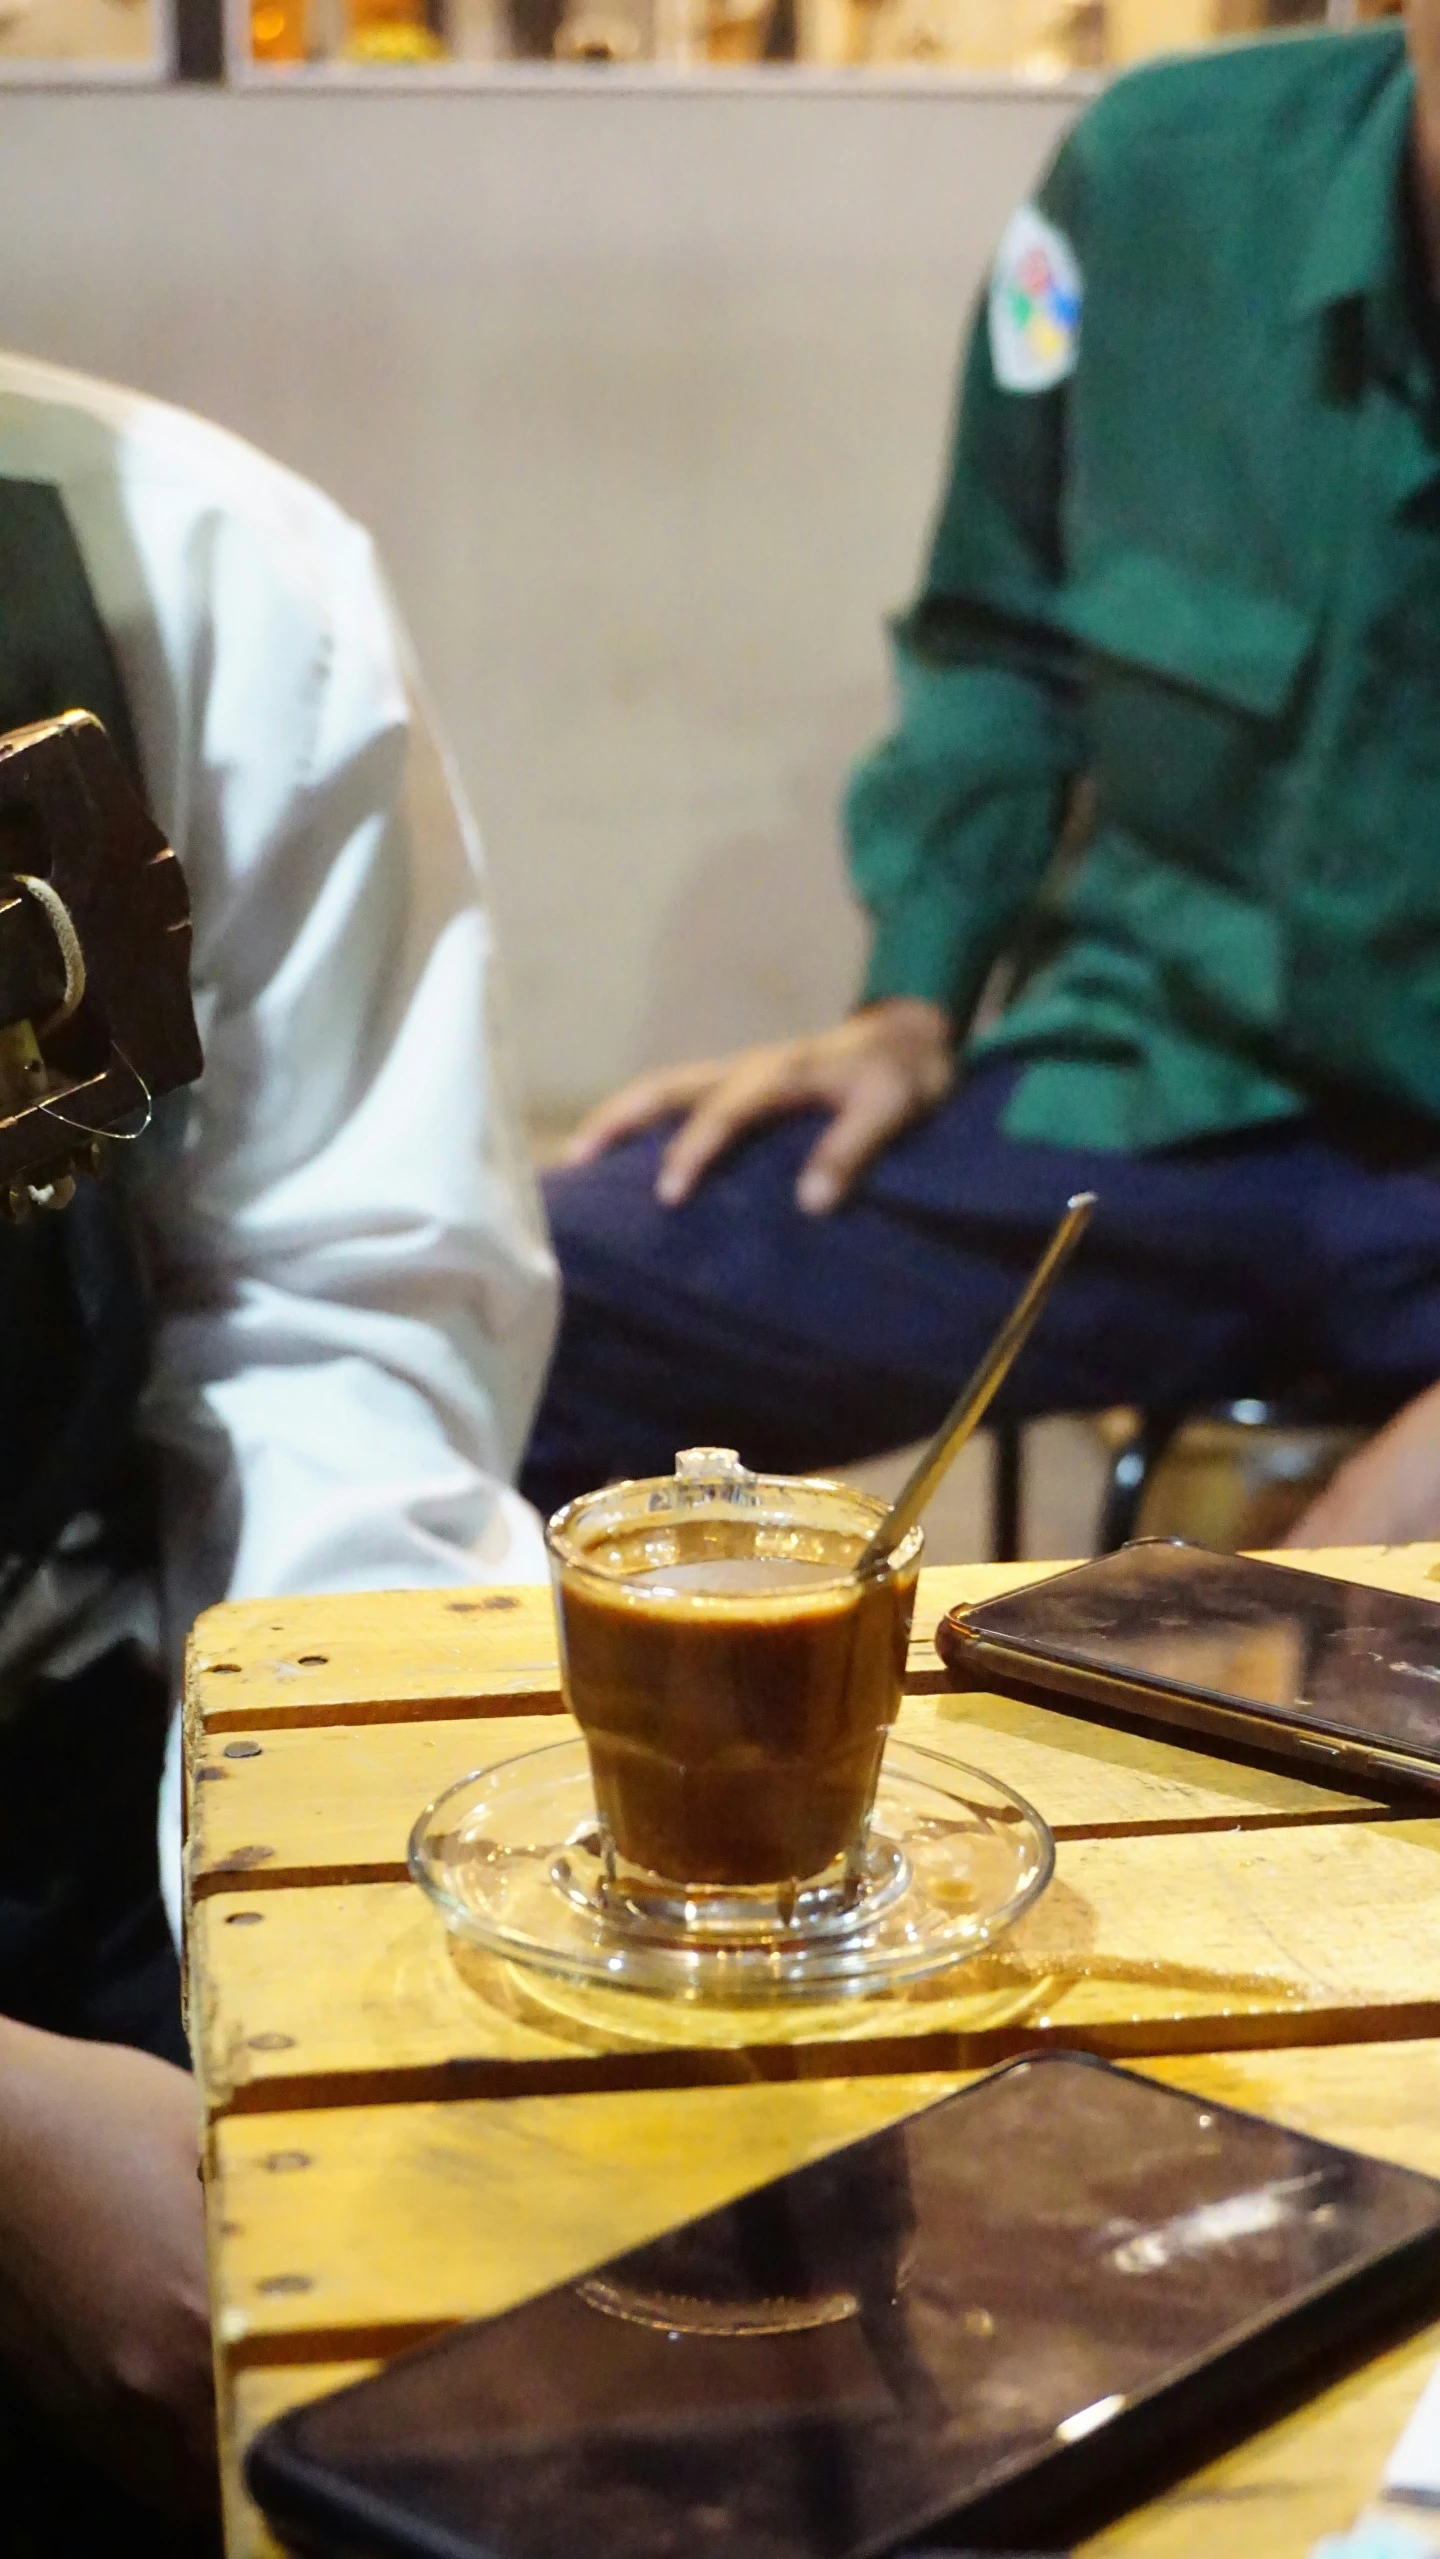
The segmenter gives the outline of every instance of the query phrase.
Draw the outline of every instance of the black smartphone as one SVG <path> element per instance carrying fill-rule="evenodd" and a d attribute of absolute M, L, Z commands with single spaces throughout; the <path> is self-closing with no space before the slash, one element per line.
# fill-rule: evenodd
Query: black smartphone
<path fill-rule="evenodd" d="M 358 2559 L 859 2559 L 936 2537 L 1000 2547 L 1062 2537 L 1076 2498 L 1138 2481 L 1137 2462 L 1176 2456 L 1202 2430 L 1255 2414 L 1258 2394 L 1400 2309 L 1440 2304 L 1440 2185 L 1076 2054 L 1021 2059 L 935 2106 L 486 2323 L 464 2328 L 350 2389 L 280 2417 L 250 2447 L 247 2482 L 280 2536 L 297 2550 Z"/>
<path fill-rule="evenodd" d="M 1218 1554 L 1182 1540 L 1142 1540 L 1005 1597 L 952 1610 L 936 1629 L 936 1648 L 959 1686 L 1019 1688 L 1061 1705 L 1071 1700 L 1321 1771 L 1337 1783 L 1402 1795 L 1440 1790 L 1440 1603 L 1243 1556 Z"/>

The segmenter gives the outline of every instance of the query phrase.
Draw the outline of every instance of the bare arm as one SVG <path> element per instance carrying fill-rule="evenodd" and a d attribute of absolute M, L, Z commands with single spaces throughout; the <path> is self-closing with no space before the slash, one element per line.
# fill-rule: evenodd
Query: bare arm
<path fill-rule="evenodd" d="M 1408 1404 L 1390 1424 L 1343 1466 L 1289 1534 L 1287 1544 L 1300 1547 L 1401 1543 L 1440 1537 L 1440 1388 L 1439 1384 Z"/>
<path fill-rule="evenodd" d="M 0 2358 L 81 2449 L 138 2495 L 174 2513 L 205 2511 L 217 2501 L 213 2393 L 194 2086 L 186 2073 L 136 2051 L 60 2038 L 0 2018 Z"/>

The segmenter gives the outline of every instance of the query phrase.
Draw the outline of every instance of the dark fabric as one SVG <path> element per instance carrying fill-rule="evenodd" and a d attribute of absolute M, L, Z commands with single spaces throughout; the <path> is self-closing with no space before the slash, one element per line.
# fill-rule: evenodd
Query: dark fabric
<path fill-rule="evenodd" d="M 159 1894 L 155 1809 L 170 1712 L 165 1682 L 132 1646 L 119 1646 L 71 1680 L 32 1682 L 22 1712 L 0 1731 L 0 2013 L 55 2032 L 132 2045 L 183 2065 L 189 2061 L 180 2022 L 178 1966 Z"/>
<path fill-rule="evenodd" d="M 35 1682 L 20 1721 L 0 1731 L 0 2012 L 57 2032 L 133 2045 L 185 2067 L 189 2062 L 180 2017 L 178 1966 L 158 1890 L 154 1814 L 169 1711 L 164 1682 L 129 1648 L 118 1649 L 71 1682 Z M 0 2548 L 12 2559 L 221 2559 L 218 2526 L 172 2525 L 51 2434 L 16 2373 L 0 2370 Z"/>
<path fill-rule="evenodd" d="M 40 2416 L 22 2392 L 0 2374 L 0 2546 L 6 2559 L 223 2559 L 219 2524 L 174 2524 L 123 2492 L 66 2444 L 51 2438 Z"/>
<path fill-rule="evenodd" d="M 45 483 L 0 479 L 0 733 L 76 709 L 88 710 L 101 721 L 139 785 L 142 775 L 132 719 L 111 641 L 103 624 L 59 490 Z"/>
<path fill-rule="evenodd" d="M 1008 1063 L 979 1070 L 945 1107 L 882 1156 L 851 1205 L 824 1219 L 807 1218 L 793 1204 L 794 1177 L 820 1123 L 809 1116 L 773 1124 L 733 1151 L 684 1208 L 664 1209 L 652 1196 L 661 1135 L 647 1136 L 545 1184 L 566 1293 L 560 1338 L 521 1482 L 542 1512 L 612 1476 L 664 1472 L 687 1444 L 732 1444 L 754 1466 L 801 1472 L 889 1450 L 932 1430 L 1005 1313 L 1071 1192 L 1094 1187 L 1101 1201 L 1089 1233 L 995 1409 L 997 1417 L 1132 1403 L 1166 1407 L 1300 1391 L 1317 1376 L 1340 1384 L 1360 1414 L 1378 1418 L 1440 1374 L 1440 1131 L 1391 1129 L 1380 1154 L 1355 1129 L 1317 1119 L 1131 1157 L 1013 1140 L 1000 1124 L 1018 1070 Z"/>
<path fill-rule="evenodd" d="M 148 1305 L 129 1219 L 121 1194 L 84 1181 L 74 1209 L 63 1217 L 37 1217 L 18 1228 L 0 1224 L 0 1430 L 7 1457 L 0 1517 L 0 1613 L 16 1588 L 14 1561 L 43 1554 L 76 1510 L 108 1507 L 119 1497 L 133 1517 L 133 1484 L 124 1486 L 133 1415 L 148 1363 Z M 78 707 L 100 718 L 139 784 L 141 763 L 119 668 L 59 492 L 45 483 L 0 479 L 0 734 Z"/>
<path fill-rule="evenodd" d="M 178 1968 L 159 1893 L 155 1817 L 170 1703 L 161 1676 L 125 1645 L 69 1680 L 0 1675 L 0 2013 L 58 2032 L 133 2045 L 186 2066 Z M 150 1352 L 149 1300 L 123 1191 L 84 1180 L 69 1211 L 0 1227 L 0 1442 L 6 1453 L 0 1512 L 0 1626 L 23 1594 L 33 1568 L 80 1513 L 86 1561 L 129 1572 L 154 1557 L 156 1504 L 133 1424 Z M 0 481 L 0 733 L 80 707 L 100 718 L 139 782 L 139 756 L 119 671 L 58 492 L 46 485 Z M 12 2559 L 219 2559 L 219 2528 L 172 2527 L 50 2436 L 16 2376 L 0 2374 L 0 2543 Z M 0 843 L 0 867 L 18 852 Z"/>
<path fill-rule="evenodd" d="M 99 1516 L 108 1554 L 127 1567 L 154 1553 L 154 1499 L 134 1429 L 136 1405 L 148 1371 L 151 1340 L 150 1300 L 123 1191 L 82 1176 L 71 1209 L 56 1215 L 36 1215 L 19 1226 L 0 1221 L 0 1430 L 7 1455 L 0 1509 L 0 1617 L 32 1567 L 80 1511 Z"/>
<path fill-rule="evenodd" d="M 84 1180 L 73 1209 L 61 1217 L 36 1216 L 20 1228 L 0 1223 L 0 1432 L 6 1452 L 5 1488 L 0 1504 L 0 1616 L 16 1594 L 26 1565 L 45 1552 L 77 1510 L 123 1513 L 119 1534 L 127 1556 L 133 1551 L 138 1509 L 148 1505 L 132 1463 L 134 1411 L 148 1365 L 149 1313 L 139 1258 L 122 1193 Z M 139 785 L 142 779 L 137 745 L 119 668 L 59 492 L 45 483 L 0 479 L 0 733 L 77 708 L 100 718 Z M 0 866 L 15 855 L 0 840 Z"/>
<path fill-rule="evenodd" d="M 130 1656 L 113 1656 L 68 1684 L 28 1676 L 22 1659 L 0 1677 L 0 2010 L 71 2032 L 119 2036 L 182 2057 L 174 1965 L 155 1894 L 154 1822 L 165 1709 L 158 1685 Z M 120 1572 L 142 1567 L 155 1556 L 155 1499 L 134 1426 L 151 1350 L 148 1293 L 123 1189 L 84 1178 L 68 1211 L 0 1227 L 0 1442 L 7 1458 L 0 1502 L 0 1638 L 36 1567 L 64 1534 L 83 1545 L 85 1562 Z M 100 718 L 139 780 L 139 755 L 118 666 L 59 493 L 43 483 L 0 480 L 0 733 L 78 707 Z M 15 853 L 0 842 L 0 866 Z"/>

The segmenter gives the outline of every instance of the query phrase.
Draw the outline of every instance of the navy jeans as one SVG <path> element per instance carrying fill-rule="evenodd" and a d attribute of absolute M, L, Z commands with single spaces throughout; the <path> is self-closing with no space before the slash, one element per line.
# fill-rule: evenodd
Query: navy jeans
<path fill-rule="evenodd" d="M 1440 1375 L 1440 1130 L 1402 1126 L 1379 1106 L 1353 1126 L 1332 1113 L 1141 1156 L 1012 1141 L 997 1124 L 1017 1070 L 1004 1062 L 976 1071 L 941 1109 L 884 1153 L 844 1208 L 816 1220 L 794 1207 L 793 1182 L 822 1121 L 808 1114 L 758 1129 L 718 1165 L 689 1204 L 667 1210 L 652 1195 L 663 1132 L 652 1132 L 545 1184 L 566 1293 L 561 1334 L 521 1481 L 542 1512 L 610 1477 L 668 1472 L 678 1447 L 722 1443 L 759 1468 L 810 1472 L 899 1446 L 933 1429 L 1008 1308 L 1071 1192 L 1093 1188 L 1100 1202 L 1088 1233 L 995 1409 L 997 1418 L 1131 1403 L 1158 1410 L 1299 1391 L 1321 1377 L 1377 1419 Z"/>

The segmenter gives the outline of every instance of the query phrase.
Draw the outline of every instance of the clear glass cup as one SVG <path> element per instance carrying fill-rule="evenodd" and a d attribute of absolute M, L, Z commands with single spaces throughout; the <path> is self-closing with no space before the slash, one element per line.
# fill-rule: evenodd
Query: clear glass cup
<path fill-rule="evenodd" d="M 858 1582 L 852 1566 L 886 1509 L 880 1500 L 838 1483 L 750 1473 L 731 1450 L 684 1451 L 673 1476 L 612 1485 L 569 1504 L 548 1523 L 547 1540 L 556 1590 L 565 1692 L 590 1756 L 607 1890 L 631 1914 L 712 1942 L 843 1921 L 866 1883 L 867 1828 L 887 1733 L 899 1706 L 923 1533 L 913 1530 L 881 1572 Z"/>

